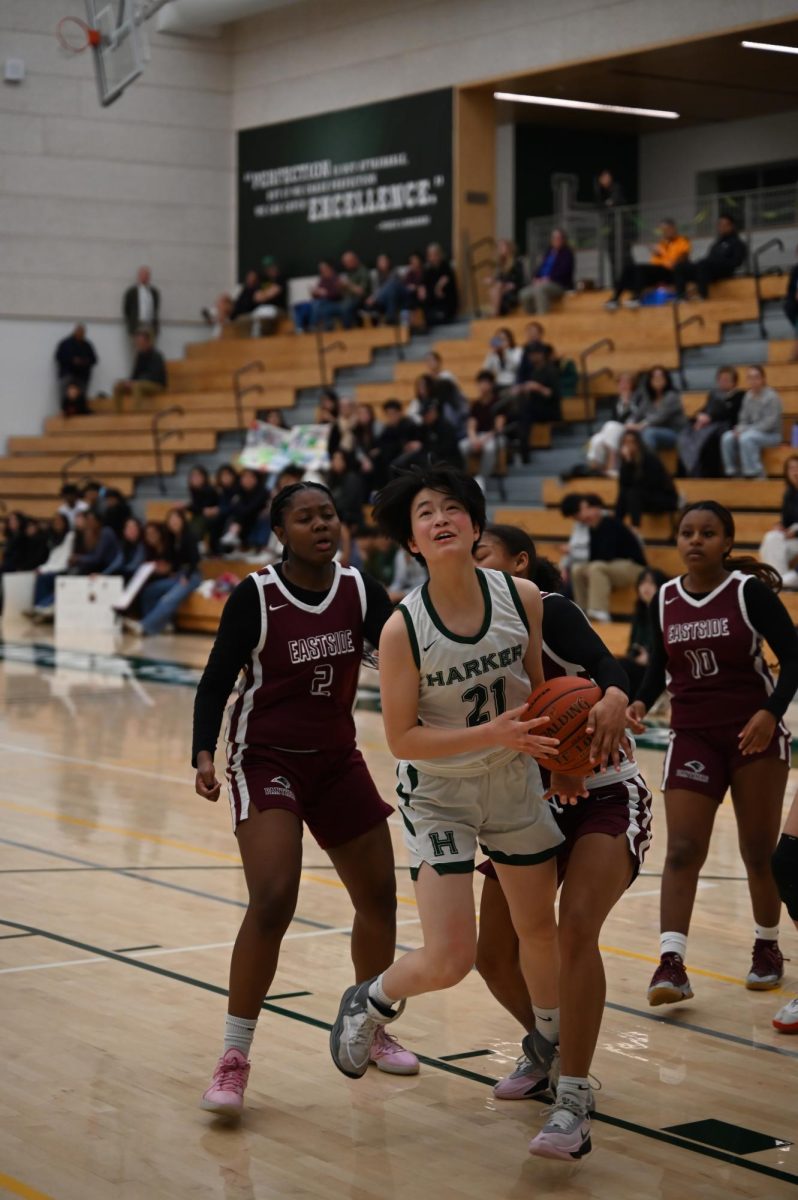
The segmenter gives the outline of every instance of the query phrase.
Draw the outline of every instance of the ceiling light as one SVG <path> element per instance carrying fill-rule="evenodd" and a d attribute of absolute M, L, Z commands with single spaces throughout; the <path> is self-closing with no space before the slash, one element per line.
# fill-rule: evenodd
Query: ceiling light
<path fill-rule="evenodd" d="M 494 98 L 505 101 L 524 103 L 535 105 L 640 116 L 668 119 L 679 119 L 680 113 L 673 111 L 644 108 L 556 98 L 504 92 L 494 92 Z"/>
<path fill-rule="evenodd" d="M 744 48 L 792 54 L 798 54 L 798 46 L 790 46 L 778 44 L 763 43 L 750 41 L 742 41 L 741 44 Z"/>

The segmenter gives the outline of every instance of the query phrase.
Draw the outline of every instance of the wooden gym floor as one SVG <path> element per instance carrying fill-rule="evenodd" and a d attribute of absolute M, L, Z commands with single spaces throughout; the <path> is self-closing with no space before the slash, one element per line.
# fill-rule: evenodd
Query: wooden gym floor
<path fill-rule="evenodd" d="M 323 855 L 309 839 L 298 908 L 256 1038 L 246 1116 L 238 1129 L 212 1119 L 196 1106 L 220 1049 L 230 948 L 246 900 L 225 799 L 212 807 L 195 797 L 188 763 L 193 686 L 210 644 L 206 638 L 151 639 L 132 661 L 106 647 L 54 649 L 21 636 L 0 646 L 0 757 L 0 872 L 3 888 L 0 929 L 4 1080 L 0 1100 L 0 1194 L 37 1199 L 269 1200 L 276 1198 L 490 1200 L 665 1197 L 709 1200 L 796 1195 L 796 1078 L 798 1042 L 776 1034 L 769 1022 L 798 980 L 792 963 L 781 993 L 750 993 L 742 986 L 752 939 L 750 910 L 729 805 L 723 805 L 697 903 L 688 957 L 696 1000 L 673 1010 L 649 1009 L 644 996 L 657 951 L 657 905 L 664 841 L 658 752 L 640 755 L 656 796 L 654 844 L 642 876 L 609 918 L 603 936 L 609 998 L 593 1072 L 601 1082 L 591 1157 L 574 1166 L 528 1158 L 526 1142 L 545 1117 L 542 1104 L 495 1102 L 489 1085 L 513 1066 L 520 1034 L 474 973 L 455 991 L 414 1000 L 401 1021 L 401 1039 L 424 1058 L 416 1078 L 394 1078 L 373 1071 L 356 1083 L 337 1074 L 328 1057 L 327 1030 L 349 976 L 349 903 Z M 376 713 L 359 712 L 361 745 L 384 795 L 392 796 L 393 767 Z M 404 948 L 419 944 L 419 929 L 397 818 L 390 823 L 399 865 L 399 941 Z M 783 947 L 797 956 L 798 935 L 784 917 Z"/>

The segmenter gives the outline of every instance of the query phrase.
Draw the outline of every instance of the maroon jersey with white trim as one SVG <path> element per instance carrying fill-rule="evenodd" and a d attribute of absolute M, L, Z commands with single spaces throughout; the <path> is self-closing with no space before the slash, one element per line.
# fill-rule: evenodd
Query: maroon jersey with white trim
<path fill-rule="evenodd" d="M 307 605 L 293 596 L 271 565 L 251 576 L 259 592 L 261 607 L 261 635 L 237 687 L 238 695 L 229 712 L 227 740 L 237 745 L 262 745 L 297 751 L 343 750 L 355 742 L 354 708 L 363 648 L 363 623 L 366 611 L 366 592 L 358 570 L 335 565 L 334 583 L 320 605 Z"/>
<path fill-rule="evenodd" d="M 748 618 L 744 590 L 750 576 L 734 570 L 714 591 L 698 599 L 690 598 L 678 578 L 664 583 L 659 594 L 659 612 L 667 661 L 666 685 L 671 697 L 673 729 L 701 729 L 733 724 L 741 729 L 755 711 L 761 708 L 774 689 L 774 682 L 762 655 L 762 640 Z"/>

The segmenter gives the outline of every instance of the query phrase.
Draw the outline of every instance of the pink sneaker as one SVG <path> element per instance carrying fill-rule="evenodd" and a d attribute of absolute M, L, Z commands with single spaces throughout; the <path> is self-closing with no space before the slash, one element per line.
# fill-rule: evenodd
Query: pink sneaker
<path fill-rule="evenodd" d="M 203 1109 L 226 1117 L 239 1117 L 243 1109 L 243 1097 L 247 1085 L 251 1064 L 237 1048 L 231 1048 L 218 1060 L 210 1086 L 203 1094 L 199 1105 Z"/>
<path fill-rule="evenodd" d="M 419 1060 L 414 1054 L 403 1047 L 394 1036 L 390 1034 L 384 1026 L 380 1026 L 377 1030 L 371 1048 L 369 1057 L 371 1063 L 375 1064 L 379 1070 L 396 1075 L 413 1075 L 419 1073 Z"/>

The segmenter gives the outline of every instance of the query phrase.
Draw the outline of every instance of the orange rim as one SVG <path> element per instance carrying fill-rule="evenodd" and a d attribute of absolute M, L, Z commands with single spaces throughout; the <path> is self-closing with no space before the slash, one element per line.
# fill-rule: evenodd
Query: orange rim
<path fill-rule="evenodd" d="M 95 47 L 101 44 L 101 35 L 99 31 L 90 27 L 85 21 L 78 17 L 66 16 L 59 21 L 56 28 L 56 35 L 62 49 L 68 53 L 73 54 L 81 53 L 91 46 Z"/>

